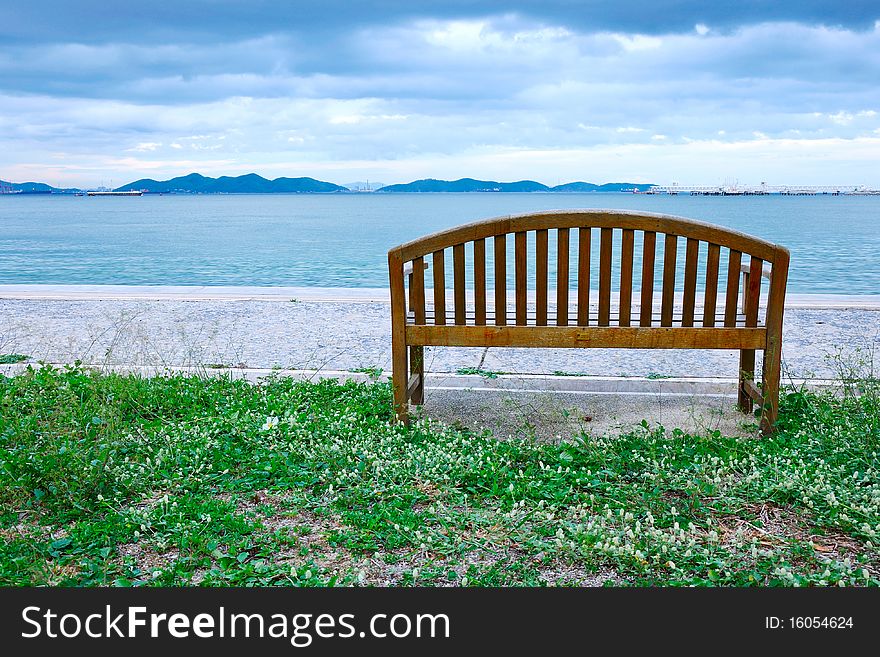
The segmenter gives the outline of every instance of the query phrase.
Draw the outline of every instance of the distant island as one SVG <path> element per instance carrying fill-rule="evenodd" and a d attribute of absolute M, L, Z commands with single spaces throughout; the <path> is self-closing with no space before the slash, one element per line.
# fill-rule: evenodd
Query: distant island
<path fill-rule="evenodd" d="M 374 187 L 360 183 L 344 186 L 307 177 L 289 178 L 283 177 L 270 180 L 254 173 L 234 177 L 222 176 L 217 178 L 207 177 L 196 172 L 168 180 L 140 179 L 114 189 L 119 192 L 135 191 L 164 194 L 279 194 L 353 193 L 360 192 L 383 193 L 451 193 L 474 192 L 516 192 L 520 193 L 539 192 L 545 193 L 560 192 L 645 192 L 654 184 L 634 183 L 609 183 L 600 185 L 584 182 L 573 182 L 551 187 L 531 180 L 512 182 L 485 181 L 467 178 L 451 181 L 431 179 L 423 179 L 408 183 Z M 85 190 L 75 188 L 58 188 L 38 182 L 13 183 L 0 180 L 0 194 L 79 194 Z"/>
<path fill-rule="evenodd" d="M 12 183 L 6 181 L 0 180 L 0 194 L 49 194 L 53 193 L 62 194 L 72 194 L 82 191 L 74 188 L 55 188 L 45 183 L 37 182 Z"/>
<path fill-rule="evenodd" d="M 625 193 L 702 196 L 737 196 L 768 195 L 803 196 L 826 195 L 865 195 L 880 196 L 880 190 L 864 186 L 846 185 L 829 186 L 825 185 L 729 185 L 695 186 L 691 185 L 618 182 L 599 184 L 579 181 L 550 186 L 531 180 L 503 182 L 463 178 L 456 180 L 421 179 L 408 183 L 385 185 L 379 183 L 357 182 L 343 185 L 322 181 L 309 177 L 267 179 L 254 173 L 237 176 L 206 177 L 197 172 L 163 181 L 141 179 L 111 190 L 102 187 L 94 191 L 75 188 L 57 188 L 41 182 L 12 183 L 0 180 L 0 195 L 43 195 L 48 194 L 113 195 L 113 191 L 130 195 L 151 194 L 317 194 L 362 193 Z"/>
<path fill-rule="evenodd" d="M 450 181 L 431 179 L 424 179 L 405 184 L 397 184 L 387 186 L 374 190 L 378 193 L 430 193 L 445 192 L 450 193 L 473 192 L 593 192 L 622 192 L 647 191 L 654 184 L 620 183 L 609 183 L 600 185 L 584 182 L 573 182 L 551 187 L 535 181 L 527 180 L 512 182 L 503 182 L 476 180 L 471 178 L 463 178 L 455 181 Z"/>
<path fill-rule="evenodd" d="M 164 181 L 158 181 L 151 179 L 139 179 L 113 191 L 131 191 L 138 190 L 151 193 L 229 194 L 256 193 L 262 194 L 281 193 L 327 193 L 350 192 L 348 188 L 332 183 L 320 181 L 310 177 L 290 178 L 283 177 L 270 180 L 253 173 L 235 177 L 224 176 L 217 178 L 206 177 L 196 172 L 188 175 Z"/>

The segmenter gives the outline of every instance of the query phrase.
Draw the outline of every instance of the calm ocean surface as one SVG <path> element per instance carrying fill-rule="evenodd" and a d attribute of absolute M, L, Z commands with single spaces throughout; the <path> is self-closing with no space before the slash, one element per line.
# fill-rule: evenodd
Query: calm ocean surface
<path fill-rule="evenodd" d="M 124 198 L 98 198 L 66 196 L 0 196 L 0 284 L 252 285 L 267 286 L 380 287 L 387 286 L 387 250 L 395 245 L 441 229 L 484 218 L 515 213 L 564 208 L 616 208 L 668 213 L 728 226 L 787 246 L 792 252 L 789 292 L 803 293 L 880 294 L 880 197 L 839 196 L 791 197 L 705 197 L 616 194 L 419 194 L 151 196 Z"/>

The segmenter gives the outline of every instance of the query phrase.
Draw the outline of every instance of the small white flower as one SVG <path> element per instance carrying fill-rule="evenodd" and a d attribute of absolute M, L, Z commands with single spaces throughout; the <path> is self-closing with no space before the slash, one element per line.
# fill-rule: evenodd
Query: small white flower
<path fill-rule="evenodd" d="M 262 425 L 261 430 L 268 431 L 276 427 L 279 423 L 279 419 L 275 416 L 268 416 L 264 424 Z"/>

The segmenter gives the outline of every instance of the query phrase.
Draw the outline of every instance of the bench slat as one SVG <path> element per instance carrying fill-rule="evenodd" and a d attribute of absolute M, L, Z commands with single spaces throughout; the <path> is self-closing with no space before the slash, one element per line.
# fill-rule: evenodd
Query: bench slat
<path fill-rule="evenodd" d="M 569 307 L 569 259 L 570 229 L 566 228 L 560 228 L 557 232 L 557 319 L 557 325 L 564 326 L 568 325 Z"/>
<path fill-rule="evenodd" d="M 630 229 L 624 229 L 622 233 L 621 259 L 620 282 L 619 309 L 619 325 L 625 327 L 630 326 L 631 320 L 632 293 L 633 273 L 634 245 L 634 230 Z"/>
<path fill-rule="evenodd" d="M 486 325 L 486 268 L 485 245 L 485 239 L 479 239 L 474 241 L 473 251 L 474 253 L 474 277 L 475 299 L 475 323 L 479 325 Z"/>
<path fill-rule="evenodd" d="M 688 238 L 686 242 L 685 275 L 683 297 L 683 326 L 693 326 L 694 321 L 694 317 L 699 249 L 699 241 L 694 239 Z"/>
<path fill-rule="evenodd" d="M 599 326 L 608 326 L 610 322 L 610 311 L 611 289 L 613 234 L 613 228 L 602 228 L 600 235 L 600 257 L 599 280 L 599 318 L 598 322 Z"/>
<path fill-rule="evenodd" d="M 433 288 L 435 315 L 435 325 L 446 325 L 445 273 L 445 263 L 443 250 L 434 251 L 432 256 L 433 270 Z"/>
<path fill-rule="evenodd" d="M 465 249 L 464 244 L 458 244 L 453 247 L 454 304 L 455 324 L 460 325 L 465 324 L 465 296 L 466 292 L 465 269 Z"/>
<path fill-rule="evenodd" d="M 709 243 L 708 249 L 705 286 L 703 320 L 703 326 L 712 328 L 715 324 L 715 318 L 717 299 L 720 255 L 720 245 Z"/>
<path fill-rule="evenodd" d="M 747 326 L 756 326 L 758 317 L 763 261 L 759 258 L 752 256 L 750 262 L 750 269 L 747 275 L 747 283 L 745 286 L 745 291 L 746 297 L 744 305 L 744 311 Z"/>
<path fill-rule="evenodd" d="M 727 282 L 725 304 L 725 317 L 724 326 L 731 326 L 737 313 L 737 307 L 739 287 L 739 278 L 742 253 L 739 251 L 731 249 L 729 252 Z"/>
<path fill-rule="evenodd" d="M 502 326 L 506 324 L 506 245 L 506 235 L 497 235 L 493 238 L 494 252 L 494 279 L 496 318 L 496 325 Z M 498 309 L 503 309 L 505 312 L 499 314 Z"/>
<path fill-rule="evenodd" d="M 527 284 L 527 235 L 525 231 L 515 233 L 515 298 L 516 324 L 525 324 L 525 320 L 527 308 L 527 297 L 528 293 Z"/>
<path fill-rule="evenodd" d="M 536 231 L 536 297 L 537 319 L 537 324 L 547 326 L 548 268 L 548 229 L 541 229 Z"/>
<path fill-rule="evenodd" d="M 566 327 L 550 326 L 546 327 L 524 326 L 485 327 L 465 326 L 416 326 L 410 325 L 406 327 L 407 344 L 419 346 L 450 346 L 588 348 L 616 347 L 621 348 L 684 349 L 762 349 L 766 338 L 766 328 L 731 328 L 633 327 Z"/>
<path fill-rule="evenodd" d="M 416 324 L 425 324 L 425 299 L 424 276 L 424 261 L 423 257 L 418 257 L 413 260 L 413 267 L 411 297 L 412 309 L 414 313 Z"/>
<path fill-rule="evenodd" d="M 652 231 L 644 232 L 641 286 L 640 309 L 640 326 L 649 328 L 652 324 L 651 310 L 653 306 L 653 299 L 655 267 L 656 239 L 656 233 Z"/>
<path fill-rule="evenodd" d="M 591 229 L 580 227 L 578 231 L 578 313 L 577 325 L 581 326 L 587 326 L 589 321 L 590 287 L 591 283 L 590 279 L 591 273 L 590 261 L 591 257 Z"/>
<path fill-rule="evenodd" d="M 661 321 L 661 326 L 671 326 L 674 300 L 676 267 L 677 249 L 677 235 L 666 234 L 664 240 L 664 256 L 662 290 Z"/>

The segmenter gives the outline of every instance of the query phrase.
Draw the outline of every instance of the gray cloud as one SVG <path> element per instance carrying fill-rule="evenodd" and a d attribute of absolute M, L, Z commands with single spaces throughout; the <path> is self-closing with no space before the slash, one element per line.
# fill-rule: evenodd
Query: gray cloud
<path fill-rule="evenodd" d="M 404 162 L 426 167 L 455 161 L 522 170 L 521 177 L 538 175 L 526 167 L 552 151 L 574 171 L 578 161 L 565 152 L 626 153 L 641 167 L 642 148 L 658 160 L 697 149 L 696 143 L 758 149 L 769 140 L 796 154 L 795 142 L 828 143 L 843 154 L 848 140 L 859 140 L 858 160 L 866 140 L 880 138 L 880 29 L 870 3 L 737 3 L 735 12 L 719 3 L 675 2 L 614 9 L 603 3 L 550 2 L 425 4 L 394 2 L 337 4 L 332 0 L 323 3 L 155 2 L 108 14 L 105 3 L 78 2 L 49 8 L 39 1 L 6 10 L 0 53 L 0 122 L 4 147 L 0 153 L 0 177 L 11 178 L 24 167 L 44 167 L 70 179 L 123 169 L 137 175 L 160 171 L 176 176 L 182 167 L 312 175 L 319 167 L 341 171 L 339 180 L 358 179 Z"/>
<path fill-rule="evenodd" d="M 724 30 L 760 22 L 791 21 L 869 30 L 880 15 L 874 0 L 829 1 L 825 0 L 741 0 L 735 1 L 675 0 L 671 2 L 642 1 L 616 4 L 603 0 L 527 0 L 499 2 L 491 0 L 445 0 L 441 2 L 414 2 L 410 0 L 335 0 L 279 2 L 273 0 L 145 0 L 113 7 L 104 0 L 32 0 L 5 6 L 0 34 L 6 41 L 49 43 L 70 40 L 88 43 L 143 43 L 240 41 L 276 32 L 293 32 L 321 37 L 367 26 L 382 26 L 428 18 L 441 20 L 470 19 L 492 15 L 521 14 L 529 19 L 590 31 L 618 31 L 656 34 L 690 30 L 697 23 L 705 23 Z"/>

